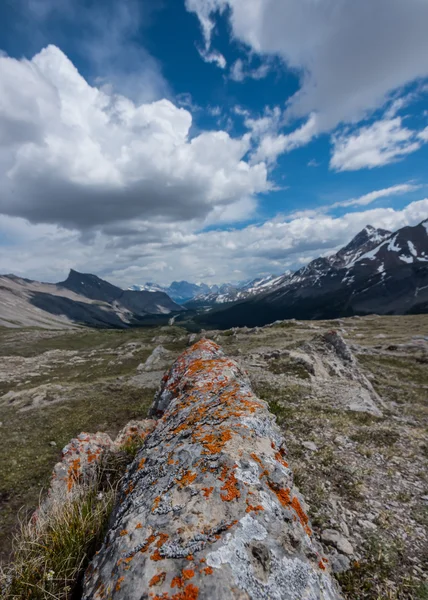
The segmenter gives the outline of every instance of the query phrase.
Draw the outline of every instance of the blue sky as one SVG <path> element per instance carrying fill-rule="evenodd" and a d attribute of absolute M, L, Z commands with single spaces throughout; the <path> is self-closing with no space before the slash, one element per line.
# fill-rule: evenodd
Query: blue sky
<path fill-rule="evenodd" d="M 392 230 L 428 217 L 427 165 L 428 153 L 428 3 L 417 0 L 339 0 L 125 0 L 121 2 L 73 0 L 6 0 L 0 8 L 0 271 L 51 281 L 62 280 L 69 268 L 96 273 L 124 286 L 149 280 L 168 283 L 174 279 L 217 282 L 236 281 L 298 267 L 322 253 L 335 251 L 368 223 Z"/>

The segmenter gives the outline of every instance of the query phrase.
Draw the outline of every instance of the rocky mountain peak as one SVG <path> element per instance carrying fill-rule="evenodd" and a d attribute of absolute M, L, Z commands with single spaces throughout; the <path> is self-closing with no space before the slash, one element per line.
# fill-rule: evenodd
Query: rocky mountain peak
<path fill-rule="evenodd" d="M 348 264 L 354 261 L 365 253 L 371 250 L 381 243 L 386 239 L 391 236 L 391 232 L 387 230 L 379 228 L 375 228 L 368 224 L 364 229 L 357 234 L 353 239 L 336 254 L 337 259 L 344 264 Z"/>

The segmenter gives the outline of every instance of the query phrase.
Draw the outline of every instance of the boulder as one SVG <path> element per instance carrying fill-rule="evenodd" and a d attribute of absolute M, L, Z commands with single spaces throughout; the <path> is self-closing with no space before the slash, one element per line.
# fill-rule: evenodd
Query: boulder
<path fill-rule="evenodd" d="M 256 397 L 245 374 L 236 362 L 226 357 L 214 341 L 202 340 L 182 354 L 166 376 L 151 412 L 160 417 L 154 430 L 149 434 L 123 480 L 105 541 L 86 572 L 82 599 L 141 600 L 247 600 L 277 599 L 282 600 L 337 600 L 342 597 L 331 575 L 328 562 L 318 551 L 302 497 L 295 488 L 283 437 L 265 402 Z"/>

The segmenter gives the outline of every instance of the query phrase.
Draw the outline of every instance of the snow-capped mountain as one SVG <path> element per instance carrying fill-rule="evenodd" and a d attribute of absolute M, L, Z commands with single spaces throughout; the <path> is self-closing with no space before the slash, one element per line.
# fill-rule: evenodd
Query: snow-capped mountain
<path fill-rule="evenodd" d="M 202 294 L 197 296 L 185 305 L 192 308 L 208 307 L 215 305 L 219 305 L 229 303 L 248 298 L 252 296 L 272 289 L 283 282 L 284 278 L 288 276 L 288 273 L 279 276 L 271 275 L 254 279 L 250 281 L 240 283 L 235 285 L 231 284 L 225 284 L 219 287 L 217 291 L 213 291 L 207 294 Z"/>
<path fill-rule="evenodd" d="M 128 288 L 131 291 L 138 291 L 159 292 L 163 292 L 167 293 L 166 290 L 167 288 L 164 287 L 155 283 L 149 282 L 147 282 L 141 285 L 133 285 Z"/>
<path fill-rule="evenodd" d="M 217 285 L 208 285 L 204 283 L 192 283 L 185 281 L 173 281 L 170 286 L 162 286 L 153 282 L 149 282 L 139 285 L 133 285 L 128 289 L 138 291 L 160 291 L 165 293 L 176 302 L 179 304 L 183 304 L 191 300 L 196 297 L 212 294 L 217 294 L 221 287 Z"/>
<path fill-rule="evenodd" d="M 370 313 L 387 314 L 403 314 L 428 311 L 428 218 L 416 226 L 403 228 L 394 233 L 388 231 L 367 226 L 347 245 L 332 256 L 318 258 L 291 275 L 287 273 L 273 288 L 201 317 L 201 322 L 223 326 L 262 325 L 280 319 L 296 318 L 307 319 L 319 319 Z"/>

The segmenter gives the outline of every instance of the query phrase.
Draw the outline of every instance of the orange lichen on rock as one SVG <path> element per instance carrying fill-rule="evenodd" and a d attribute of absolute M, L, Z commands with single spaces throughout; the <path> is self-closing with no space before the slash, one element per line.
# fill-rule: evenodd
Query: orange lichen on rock
<path fill-rule="evenodd" d="M 221 481 L 225 481 L 227 477 L 229 469 L 227 466 L 228 465 L 223 465 L 221 473 L 218 479 Z"/>
<path fill-rule="evenodd" d="M 322 560 L 320 560 L 318 564 L 319 568 L 322 570 L 326 570 L 326 566 L 324 564 Z"/>
<path fill-rule="evenodd" d="M 70 491 L 79 478 L 80 472 L 81 463 L 80 458 L 77 458 L 72 461 L 67 473 L 67 490 Z"/>
<path fill-rule="evenodd" d="M 92 453 L 91 451 L 88 451 L 87 455 L 89 464 L 95 461 L 98 457 L 100 453 L 100 451 Z"/>
<path fill-rule="evenodd" d="M 125 530 L 121 530 L 119 534 L 120 536 L 124 536 L 128 534 L 128 531 L 124 529 Z"/>
<path fill-rule="evenodd" d="M 208 433 L 201 437 L 196 434 L 196 440 L 204 446 L 203 454 L 219 454 L 225 445 L 232 437 L 230 430 L 226 429 L 218 433 Z"/>
<path fill-rule="evenodd" d="M 137 469 L 139 470 L 143 469 L 146 462 L 146 458 L 143 458 L 139 461 Z"/>
<path fill-rule="evenodd" d="M 214 489 L 214 487 L 204 487 L 206 488 L 202 488 L 202 490 L 204 497 L 208 499 L 211 495 Z"/>
<path fill-rule="evenodd" d="M 252 511 L 257 512 L 265 510 L 263 509 L 265 508 L 261 505 L 256 505 L 254 506 L 250 504 L 247 501 L 247 505 L 246 512 L 248 513 Z"/>
<path fill-rule="evenodd" d="M 137 522 L 136 529 L 141 529 L 143 527 L 141 522 L 139 522 L 138 524 Z"/>
<path fill-rule="evenodd" d="M 307 534 L 310 535 L 312 534 L 312 531 L 308 525 L 309 521 L 309 517 L 308 516 L 304 511 L 297 497 L 298 496 L 294 496 L 291 502 L 291 505 L 295 511 L 298 516 L 299 519 Z"/>
<path fill-rule="evenodd" d="M 187 486 L 189 485 L 196 479 L 197 475 L 196 473 L 192 473 L 190 470 L 186 470 L 182 476 L 181 479 L 176 479 L 176 483 L 182 488 Z"/>
<path fill-rule="evenodd" d="M 116 583 L 115 590 L 115 591 L 119 591 L 121 588 L 121 584 L 124 580 L 125 579 L 124 576 L 120 576 Z"/>
<path fill-rule="evenodd" d="M 152 587 L 160 584 L 164 582 L 166 576 L 166 572 L 161 572 L 161 573 L 154 575 L 151 579 L 149 583 L 149 587 Z"/>
<path fill-rule="evenodd" d="M 164 543 L 169 539 L 169 535 L 164 533 L 160 533 L 157 537 L 159 538 L 156 543 L 156 549 L 152 555 L 150 556 L 151 560 L 158 561 L 162 560 L 165 558 L 160 554 L 159 550 Z"/>
<path fill-rule="evenodd" d="M 184 587 L 186 581 L 193 578 L 195 575 L 195 573 L 193 569 L 183 569 L 182 572 L 181 576 L 177 576 L 172 579 L 171 584 L 171 588 L 177 587 L 181 589 L 182 588 Z"/>
<path fill-rule="evenodd" d="M 287 468 L 289 467 L 289 466 L 288 462 L 285 461 L 281 452 L 280 451 L 275 453 L 275 459 L 281 464 Z"/>
<path fill-rule="evenodd" d="M 203 570 L 206 575 L 212 575 L 213 573 L 213 568 L 209 566 L 208 566 L 203 569 Z"/>
<path fill-rule="evenodd" d="M 254 460 L 263 468 L 263 464 L 261 460 L 255 453 L 251 453 L 250 455 L 253 459 Z"/>
<path fill-rule="evenodd" d="M 270 489 L 274 492 L 282 506 L 287 507 L 291 506 L 290 488 L 278 488 L 269 481 L 268 480 L 268 485 Z"/>
<path fill-rule="evenodd" d="M 140 550 L 141 553 L 145 553 L 153 542 L 156 540 L 157 536 L 153 534 L 151 534 L 146 540 L 144 544 Z"/>
<path fill-rule="evenodd" d="M 221 494 L 221 499 L 228 502 L 238 498 L 241 496 L 237 483 L 238 483 L 234 473 L 232 471 L 224 484 L 221 488 L 221 490 L 226 492 L 225 494 Z"/>
<path fill-rule="evenodd" d="M 153 597 L 153 600 L 197 600 L 199 595 L 199 589 L 192 584 L 188 584 L 185 589 L 171 596 L 164 592 L 162 595 L 157 595 Z"/>
<path fill-rule="evenodd" d="M 182 574 L 183 578 L 186 580 L 193 578 L 195 575 L 195 573 L 193 569 L 183 569 Z"/>

